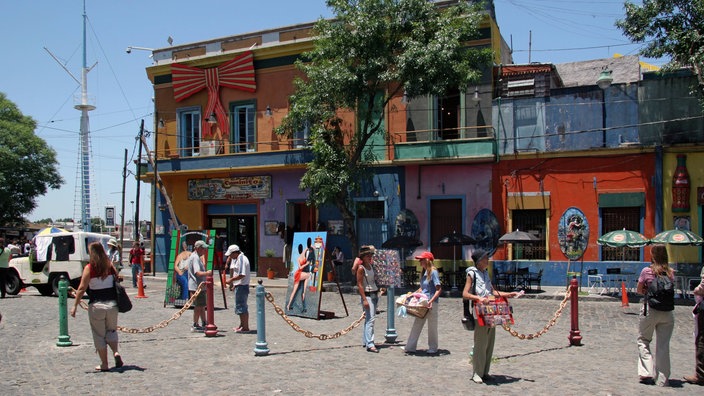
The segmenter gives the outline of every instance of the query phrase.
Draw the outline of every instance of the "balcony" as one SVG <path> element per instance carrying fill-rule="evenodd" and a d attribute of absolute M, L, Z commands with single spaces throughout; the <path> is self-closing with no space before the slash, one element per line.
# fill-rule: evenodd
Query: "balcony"
<path fill-rule="evenodd" d="M 398 132 L 393 134 L 394 146 L 394 162 L 412 162 L 422 160 L 451 161 L 460 160 L 486 160 L 495 158 L 495 144 L 494 129 L 490 126 L 481 126 L 439 130 L 422 130 Z"/>

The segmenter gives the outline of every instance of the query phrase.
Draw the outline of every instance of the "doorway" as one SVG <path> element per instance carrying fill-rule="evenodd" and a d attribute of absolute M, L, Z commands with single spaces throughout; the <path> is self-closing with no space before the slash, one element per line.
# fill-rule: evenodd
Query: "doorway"
<path fill-rule="evenodd" d="M 218 221 L 211 221 L 211 224 L 217 224 L 220 226 L 214 229 L 217 237 L 216 245 L 216 249 L 225 249 L 230 245 L 237 244 L 249 260 L 251 272 L 256 274 L 257 268 L 258 251 L 257 248 L 257 215 L 233 215 L 225 217 L 218 217 Z M 223 263 L 228 259 L 224 256 Z"/>

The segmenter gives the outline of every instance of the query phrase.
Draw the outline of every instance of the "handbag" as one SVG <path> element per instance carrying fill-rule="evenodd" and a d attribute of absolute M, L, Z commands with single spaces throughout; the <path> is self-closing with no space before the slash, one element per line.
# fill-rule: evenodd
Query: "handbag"
<path fill-rule="evenodd" d="M 463 313 L 462 323 L 465 329 L 469 331 L 473 331 L 475 329 L 476 323 L 475 319 L 472 313 L 472 309 L 470 309 L 470 306 L 473 305 L 471 301 L 463 301 Z M 474 279 L 472 278 L 472 294 L 476 294 L 476 285 Z M 468 271 L 468 276 L 472 277 L 469 272 Z"/>
<path fill-rule="evenodd" d="M 117 277 L 114 275 L 114 286 L 116 293 L 116 299 L 119 313 L 123 313 L 128 312 L 132 309 L 132 304 L 126 291 L 124 287 L 117 281 Z"/>

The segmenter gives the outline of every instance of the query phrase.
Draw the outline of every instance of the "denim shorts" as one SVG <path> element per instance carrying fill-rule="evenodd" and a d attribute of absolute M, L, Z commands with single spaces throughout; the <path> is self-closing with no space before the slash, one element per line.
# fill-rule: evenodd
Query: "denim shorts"
<path fill-rule="evenodd" d="M 249 285 L 236 285 L 235 288 L 235 314 L 244 314 L 248 313 L 247 301 L 249 293 Z"/>

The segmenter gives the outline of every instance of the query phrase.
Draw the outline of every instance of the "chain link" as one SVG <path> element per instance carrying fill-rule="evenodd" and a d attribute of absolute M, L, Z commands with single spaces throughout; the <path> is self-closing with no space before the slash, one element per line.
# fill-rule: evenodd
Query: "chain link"
<path fill-rule="evenodd" d="M 269 292 L 266 292 L 265 297 L 273 306 L 277 314 L 281 316 L 288 325 L 296 331 L 303 334 L 306 338 L 316 338 L 320 340 L 326 340 L 335 339 L 345 335 L 361 324 L 365 317 L 363 312 L 360 318 L 356 320 L 349 326 L 344 329 L 332 334 L 314 334 L 310 331 L 302 328 L 286 315 L 283 309 L 275 303 L 273 295 Z"/>
<path fill-rule="evenodd" d="M 160 322 L 158 324 L 143 328 L 130 328 L 121 326 L 117 326 L 117 330 L 126 333 L 136 334 L 141 333 L 150 333 L 158 329 L 165 328 L 171 322 L 180 318 L 184 312 L 190 308 L 197 296 L 202 292 L 205 282 L 201 282 L 195 292 L 178 312 L 174 313 L 171 317 Z M 84 310 L 88 310 L 88 304 L 81 300 L 79 304 Z M 74 296 L 75 289 L 69 286 L 69 292 Z"/>
<path fill-rule="evenodd" d="M 559 307 L 552 318 L 544 327 L 544 328 L 533 334 L 520 334 L 516 331 L 511 328 L 508 323 L 503 323 L 502 327 L 513 336 L 522 340 L 529 339 L 529 340 L 537 338 L 546 333 L 551 327 L 555 325 L 558 319 L 561 315 L 563 310 L 566 306 L 569 299 L 571 293 L 568 291 L 566 294 Z"/>

